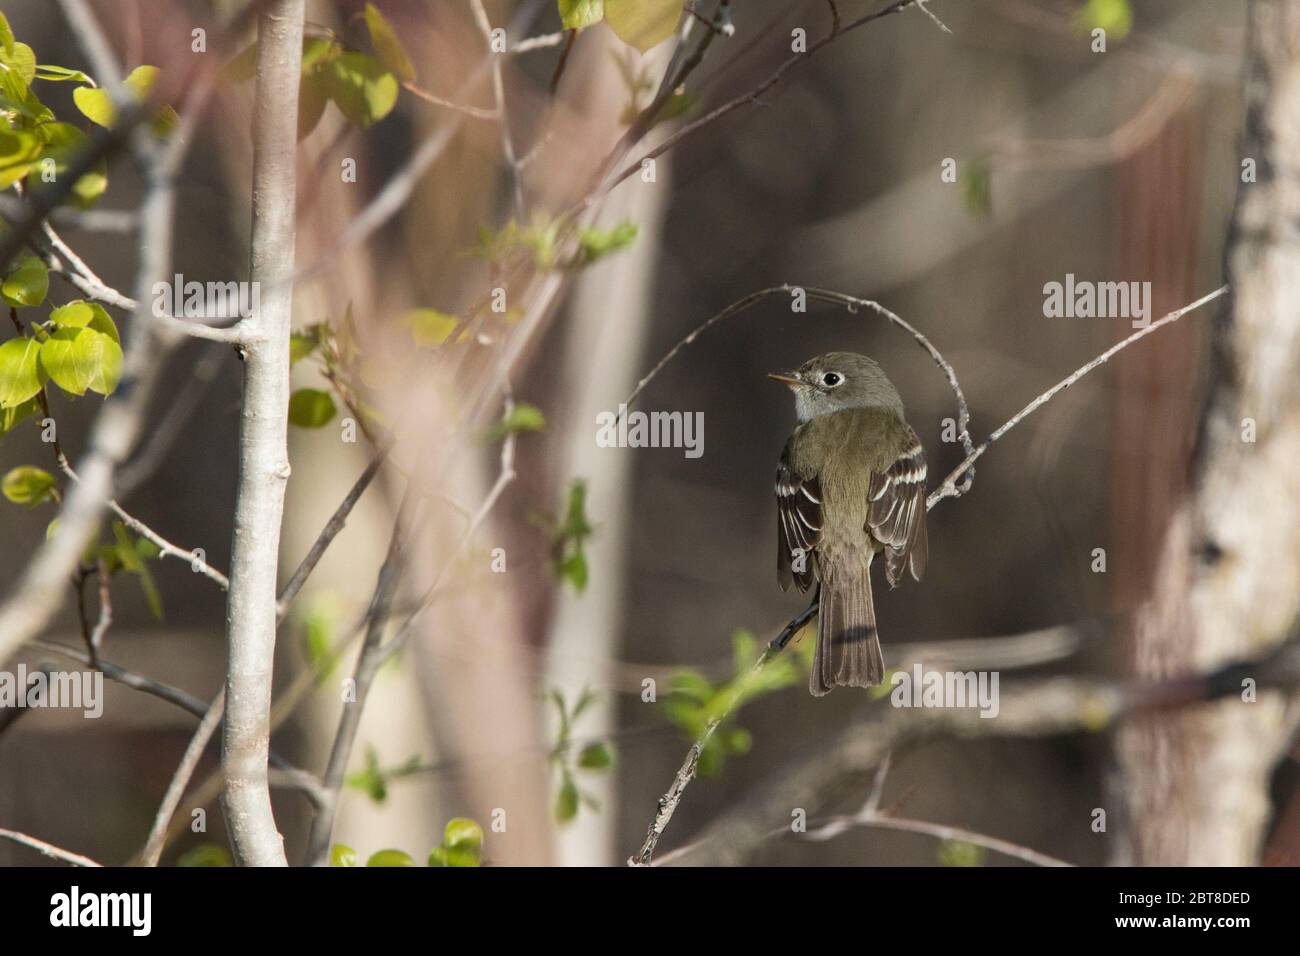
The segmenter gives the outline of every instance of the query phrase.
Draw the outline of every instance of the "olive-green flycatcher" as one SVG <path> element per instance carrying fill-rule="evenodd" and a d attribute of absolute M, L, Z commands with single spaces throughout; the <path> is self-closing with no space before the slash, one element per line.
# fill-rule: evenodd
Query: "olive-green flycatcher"
<path fill-rule="evenodd" d="M 926 465 L 919 438 L 905 420 L 901 396 L 875 361 L 857 353 L 834 352 L 810 360 L 794 372 L 769 375 L 793 390 L 798 422 L 781 455 L 776 478 L 778 510 L 778 580 L 784 591 L 794 582 L 803 593 L 816 581 L 819 586 L 818 635 L 809 690 L 817 697 L 837 686 L 871 687 L 883 681 L 884 667 L 872 597 L 870 567 L 876 553 L 884 551 L 887 580 L 896 587 L 907 569 L 918 582 L 924 573 L 928 555 L 926 525 Z"/>

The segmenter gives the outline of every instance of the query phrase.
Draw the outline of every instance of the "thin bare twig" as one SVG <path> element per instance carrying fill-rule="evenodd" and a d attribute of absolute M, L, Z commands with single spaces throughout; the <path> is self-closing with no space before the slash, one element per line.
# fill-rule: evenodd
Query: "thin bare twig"
<path fill-rule="evenodd" d="M 524 221 L 526 212 L 521 170 L 514 145 L 505 93 L 502 58 L 492 54 L 492 26 L 482 0 L 470 0 L 470 7 L 491 61 L 493 93 L 496 113 L 500 124 L 500 140 L 503 158 L 509 174 L 513 204 L 516 217 L 520 222 Z M 567 46 L 561 60 L 562 64 L 568 50 Z"/>
<path fill-rule="evenodd" d="M 195 769 L 224 715 L 226 690 L 223 686 L 207 709 L 193 735 L 171 780 L 156 814 L 144 846 L 138 856 L 138 864 L 145 866 L 157 866 L 165 845 L 169 825 Z"/>
<path fill-rule="evenodd" d="M 646 161 L 657 158 L 700 129 L 745 106 L 762 102 L 762 95 L 778 84 L 789 70 L 809 60 L 821 50 L 839 38 L 874 21 L 901 12 L 917 0 L 898 0 L 889 6 L 875 13 L 864 15 L 837 27 L 809 46 L 805 52 L 796 53 L 784 61 L 762 82 L 750 90 L 716 107 L 700 117 L 681 126 L 659 144 L 632 163 L 583 200 L 583 205 L 589 205 L 606 195 L 621 183 L 639 172 Z M 657 97 L 656 103 L 654 117 L 663 106 Z M 709 33 L 705 38 L 711 38 L 713 34 Z"/>
<path fill-rule="evenodd" d="M 282 621 L 302 587 L 336 536 L 342 531 L 351 512 L 382 466 L 393 446 L 391 437 L 380 448 L 326 523 L 290 579 L 282 590 L 277 601 L 277 620 Z"/>
<path fill-rule="evenodd" d="M 456 102 L 436 95 L 421 87 L 413 81 L 402 81 L 402 88 L 419 98 L 434 105 L 459 112 L 469 117 L 478 119 L 491 120 L 502 119 L 502 114 L 498 109 L 477 107 Z"/>
<path fill-rule="evenodd" d="M 993 443 L 997 441 L 1018 424 L 1060 392 L 1068 388 L 1084 376 L 1107 361 L 1120 351 L 1137 341 L 1228 293 L 1229 285 L 1223 285 L 1217 289 L 1151 323 L 1117 343 L 1034 399 L 996 430 L 975 449 L 968 451 L 967 458 L 953 470 L 927 499 L 927 510 L 931 509 L 943 498 L 960 496 L 966 490 L 957 483 Z"/>
<path fill-rule="evenodd" d="M 86 856 L 62 849 L 47 842 L 17 831 L 0 828 L 0 838 L 5 838 L 36 850 L 47 857 L 78 866 L 87 867 L 98 867 L 102 865 Z"/>
<path fill-rule="evenodd" d="M 158 547 L 162 555 L 176 557 L 189 564 L 193 571 L 201 573 L 215 583 L 223 590 L 229 590 L 229 581 L 226 575 L 211 566 L 196 553 L 198 549 L 188 550 L 169 541 L 149 526 L 125 510 L 115 499 L 108 499 L 107 506 L 126 526 Z M 65 456 L 59 454 L 59 465 L 62 471 L 75 482 L 80 483 L 80 478 Z"/>
<path fill-rule="evenodd" d="M 818 829 L 810 829 L 805 838 L 814 841 L 827 840 L 851 828 L 876 828 L 923 834 L 947 841 L 957 841 L 975 845 L 1041 867 L 1070 867 L 1075 865 L 1013 842 L 962 828 L 905 818 L 893 817 L 877 813 L 852 816 L 828 817 Z"/>
<path fill-rule="evenodd" d="M 401 570 L 401 557 L 411 520 L 408 513 L 418 510 L 414 482 L 409 486 L 401 504 L 385 560 L 381 567 L 365 620 L 365 640 L 353 674 L 353 699 L 345 704 L 335 736 L 326 770 L 322 778 L 322 804 L 312 826 L 306 859 L 309 865 L 323 865 L 328 850 L 338 798 L 370 688 L 381 666 L 406 643 L 415 623 L 436 599 L 442 579 L 516 475 L 514 468 L 516 434 L 509 431 L 503 441 L 498 477 L 452 551 L 435 574 L 433 581 L 393 636 L 385 642 L 383 636 Z M 504 416 L 508 418 L 513 407 L 513 398 L 507 397 Z"/>
<path fill-rule="evenodd" d="M 748 309 L 771 296 L 778 295 L 790 296 L 801 293 L 814 300 L 840 305 L 854 313 L 863 308 L 870 309 L 905 331 L 928 352 L 943 373 L 953 392 L 958 406 L 957 425 L 963 449 L 970 456 L 975 450 L 969 432 L 970 413 L 968 404 L 952 366 L 920 331 L 899 316 L 875 301 L 821 288 L 800 286 L 787 283 L 756 291 L 734 302 L 699 325 L 674 345 L 654 367 L 638 383 L 623 404 L 630 409 L 643 391 L 677 355 L 713 326 Z"/>
<path fill-rule="evenodd" d="M 1300 680 L 1300 634 L 1256 658 L 1230 662 L 1210 670 L 1154 681 L 1107 680 L 1051 677 L 1003 683 L 999 691 L 998 719 L 983 719 L 974 708 L 897 708 L 885 699 L 874 701 L 863 710 L 862 717 L 848 726 L 815 754 L 777 772 L 743 804 L 710 824 L 688 853 L 679 854 L 695 865 L 734 865 L 744 861 L 750 852 L 766 838 L 772 820 L 786 817 L 791 807 L 807 807 L 829 788 L 876 767 L 884 754 L 903 745 L 950 736 L 1038 738 L 1070 733 L 1106 731 L 1137 716 L 1161 713 L 1203 702 L 1240 697 L 1243 680 L 1251 679 L 1260 690 L 1294 687 Z"/>

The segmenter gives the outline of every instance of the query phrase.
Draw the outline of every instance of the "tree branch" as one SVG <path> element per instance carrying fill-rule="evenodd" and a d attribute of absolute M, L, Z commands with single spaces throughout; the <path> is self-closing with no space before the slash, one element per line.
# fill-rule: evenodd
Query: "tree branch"
<path fill-rule="evenodd" d="M 87 867 L 98 867 L 102 865 L 86 856 L 62 849 L 46 842 L 17 831 L 0 828 L 0 838 L 5 838 L 36 850 L 47 857 L 78 866 Z"/>
<path fill-rule="evenodd" d="M 289 392 L 289 343 L 293 290 L 296 195 L 296 131 L 305 0 L 274 0 L 259 18 L 253 133 L 251 280 L 262 287 L 260 312 L 253 316 L 243 344 L 245 375 L 241 411 L 239 477 L 235 510 L 230 587 L 227 608 L 228 659 L 222 760 L 225 777 L 222 800 L 236 861 L 242 865 L 287 865 L 282 840 L 273 818 L 267 777 L 273 661 L 276 631 L 276 578 L 285 489 L 290 469 L 287 454 L 287 423 Z"/>
<path fill-rule="evenodd" d="M 1153 682 L 1135 682 L 1047 678 L 1002 685 L 998 719 L 983 719 L 971 708 L 895 708 L 886 700 L 876 701 L 863 710 L 863 716 L 840 733 L 827 748 L 785 770 L 756 791 L 756 796 L 709 826 L 691 850 L 678 858 L 695 865 L 733 865 L 744 861 L 769 833 L 771 820 L 787 816 L 793 807 L 810 807 L 822 793 L 845 778 L 870 771 L 890 752 L 903 744 L 946 737 L 1041 737 L 1107 730 L 1135 716 L 1166 711 L 1242 694 L 1242 680 L 1254 679 L 1260 689 L 1293 686 L 1300 680 L 1300 641 L 1293 637 L 1285 646 L 1265 655 L 1200 673 Z"/>

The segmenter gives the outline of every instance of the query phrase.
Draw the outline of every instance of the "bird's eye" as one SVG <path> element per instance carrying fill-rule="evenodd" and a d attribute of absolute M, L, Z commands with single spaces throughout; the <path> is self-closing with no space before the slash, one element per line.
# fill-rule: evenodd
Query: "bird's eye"
<path fill-rule="evenodd" d="M 834 387 L 839 385 L 843 381 L 843 377 L 837 373 L 833 372 L 827 372 L 822 378 L 822 384 L 827 387 Z"/>

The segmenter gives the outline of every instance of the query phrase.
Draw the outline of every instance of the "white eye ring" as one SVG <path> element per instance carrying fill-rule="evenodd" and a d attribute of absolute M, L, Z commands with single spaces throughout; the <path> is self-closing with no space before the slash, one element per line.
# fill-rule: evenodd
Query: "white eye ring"
<path fill-rule="evenodd" d="M 842 376 L 835 372 L 826 372 L 821 379 L 823 386 L 831 388 L 836 387 L 841 384 L 844 380 Z"/>

